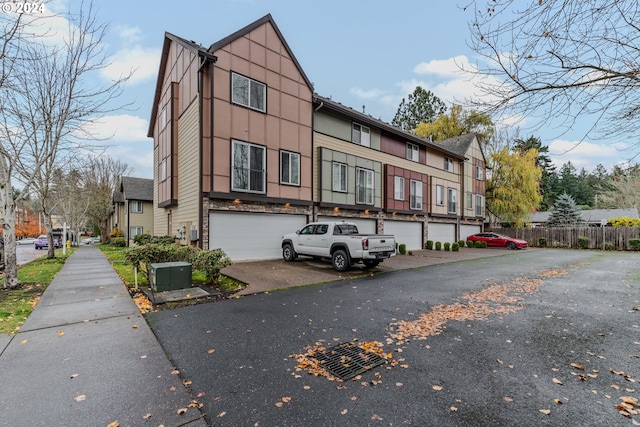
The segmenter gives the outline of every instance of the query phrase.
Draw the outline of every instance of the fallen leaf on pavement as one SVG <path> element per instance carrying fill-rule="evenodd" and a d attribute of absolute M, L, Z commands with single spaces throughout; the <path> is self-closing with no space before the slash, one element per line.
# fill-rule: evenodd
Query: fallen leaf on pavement
<path fill-rule="evenodd" d="M 114 421 L 110 423 L 106 426 L 109 427 L 118 427 L 120 426 L 119 421 Z"/>
<path fill-rule="evenodd" d="M 571 363 L 571 366 L 577 369 L 581 370 L 585 370 L 585 367 L 582 365 L 580 365 L 576 363 Z"/>
<path fill-rule="evenodd" d="M 177 410 L 177 413 L 180 415 L 182 415 L 186 413 L 188 409 L 186 408 L 181 408 Z"/>
<path fill-rule="evenodd" d="M 26 339 L 25 339 L 21 341 L 21 344 L 25 344 L 29 341 Z"/>
<path fill-rule="evenodd" d="M 437 391 L 441 391 L 442 389 L 442 387 L 437 385 L 433 385 L 435 386 L 432 386 L 433 390 Z"/>
<path fill-rule="evenodd" d="M 454 406 L 451 406 L 450 409 L 450 411 L 455 412 L 459 411 L 458 410 L 458 408 Z"/>
<path fill-rule="evenodd" d="M 341 412 L 342 416 L 343 415 L 347 414 L 348 410 L 347 409 L 343 409 Z"/>
<path fill-rule="evenodd" d="M 79 395 L 74 398 L 75 401 L 80 402 L 86 400 L 86 395 Z"/>
<path fill-rule="evenodd" d="M 507 402 L 512 402 L 513 400 L 513 398 L 509 397 L 505 397 L 507 396 L 503 397 L 503 400 Z"/>
<path fill-rule="evenodd" d="M 561 404 L 563 403 L 561 399 L 556 399 L 558 398 L 554 399 L 554 402 L 557 404 Z"/>
<path fill-rule="evenodd" d="M 144 417 L 143 415 L 143 419 L 149 419 L 153 416 L 149 413 L 147 413 Z"/>
<path fill-rule="evenodd" d="M 207 350 L 207 353 L 211 354 L 215 352 L 215 349 L 211 349 Z"/>
<path fill-rule="evenodd" d="M 546 415 L 549 415 L 551 411 L 548 409 L 541 409 L 538 411 Z"/>
<path fill-rule="evenodd" d="M 224 417 L 226 414 L 226 412 L 222 411 L 224 412 L 219 413 L 218 416 L 219 417 Z"/>
<path fill-rule="evenodd" d="M 62 335 L 63 337 L 64 333 L 63 331 L 59 331 L 58 330 L 57 335 L 61 337 Z"/>
<path fill-rule="evenodd" d="M 134 324 L 133 326 L 132 324 L 132 328 L 134 329 L 137 329 L 138 327 L 138 326 Z"/>
<path fill-rule="evenodd" d="M 557 378 L 553 378 L 552 381 L 557 384 L 559 385 L 563 385 L 562 381 L 558 380 Z"/>

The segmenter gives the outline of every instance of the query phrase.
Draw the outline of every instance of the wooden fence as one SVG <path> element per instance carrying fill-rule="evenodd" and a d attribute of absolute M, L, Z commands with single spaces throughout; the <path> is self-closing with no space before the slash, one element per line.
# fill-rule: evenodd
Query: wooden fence
<path fill-rule="evenodd" d="M 640 238 L 640 227 L 536 227 L 532 228 L 496 228 L 486 229 L 487 232 L 494 232 L 521 239 L 527 241 L 529 246 L 540 247 L 541 239 L 546 239 L 546 247 L 579 248 L 578 239 L 585 236 L 588 240 L 588 248 L 593 249 L 620 250 L 631 250 L 629 239 L 636 239 Z"/>

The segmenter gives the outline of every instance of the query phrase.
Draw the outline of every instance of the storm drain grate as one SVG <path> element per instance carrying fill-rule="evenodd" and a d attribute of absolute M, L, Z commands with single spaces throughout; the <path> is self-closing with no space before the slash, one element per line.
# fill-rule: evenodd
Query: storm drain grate
<path fill-rule="evenodd" d="M 374 353 L 366 351 L 360 347 L 352 343 L 342 343 L 311 356 L 320 361 L 322 367 L 334 375 L 342 380 L 348 380 L 366 371 L 385 363 L 383 358 Z"/>

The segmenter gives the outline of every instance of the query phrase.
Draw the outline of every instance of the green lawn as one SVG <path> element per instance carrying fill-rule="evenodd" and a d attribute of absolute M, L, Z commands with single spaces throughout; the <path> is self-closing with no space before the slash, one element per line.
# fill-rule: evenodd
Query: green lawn
<path fill-rule="evenodd" d="M 62 255 L 62 249 L 56 250 L 56 259 L 46 259 L 46 255 L 19 268 L 18 271 L 19 287 L 14 289 L 4 289 L 4 278 L 0 279 L 0 333 L 9 334 L 15 334 L 36 306 L 41 295 L 61 268 L 68 257 L 72 254 L 75 248 L 67 249 L 67 255 Z"/>

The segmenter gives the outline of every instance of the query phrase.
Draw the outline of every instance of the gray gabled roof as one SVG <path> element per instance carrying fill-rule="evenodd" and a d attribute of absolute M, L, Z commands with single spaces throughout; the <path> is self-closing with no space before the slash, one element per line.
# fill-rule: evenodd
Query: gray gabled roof
<path fill-rule="evenodd" d="M 471 133 L 446 139 L 441 141 L 435 142 L 436 145 L 444 147 L 450 151 L 457 153 L 461 156 L 463 156 L 466 154 L 476 135 L 475 133 Z"/>
<path fill-rule="evenodd" d="M 149 179 L 129 177 L 122 177 L 120 189 L 124 200 L 153 201 L 153 179 Z"/>
<path fill-rule="evenodd" d="M 613 218 L 624 217 L 639 218 L 638 210 L 635 208 L 628 208 L 624 209 L 605 209 L 583 210 L 580 211 L 580 215 L 585 222 L 593 224 L 595 223 L 599 224 L 603 219 L 608 220 Z M 552 212 L 535 212 L 530 215 L 529 221 L 532 223 L 546 223 L 551 213 Z"/>

